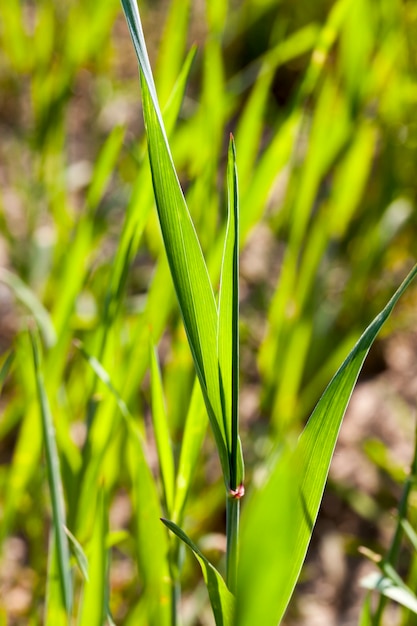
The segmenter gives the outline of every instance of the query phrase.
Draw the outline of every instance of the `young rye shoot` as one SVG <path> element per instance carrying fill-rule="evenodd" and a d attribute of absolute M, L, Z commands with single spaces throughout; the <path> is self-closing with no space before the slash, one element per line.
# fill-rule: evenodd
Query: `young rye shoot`
<path fill-rule="evenodd" d="M 184 324 L 217 447 L 226 489 L 226 521 L 227 552 L 226 587 L 220 575 L 179 527 L 171 521 L 164 520 L 166 526 L 191 548 L 201 564 L 208 589 L 216 623 L 243 626 L 259 623 L 275 625 L 282 619 L 302 566 L 317 515 L 339 429 L 351 394 L 364 360 L 377 334 L 399 298 L 417 273 L 417 268 L 413 269 L 391 300 L 363 334 L 328 386 L 312 415 L 294 451 L 284 451 L 278 455 L 265 484 L 251 495 L 243 513 L 241 542 L 239 546 L 239 505 L 243 493 L 243 462 L 238 429 L 238 370 L 239 364 L 238 329 L 238 192 L 234 141 L 231 136 L 228 155 L 228 220 L 224 248 L 218 304 L 215 298 L 204 259 L 175 170 L 160 109 L 139 15 L 135 1 L 121 0 L 139 63 L 144 115 L 155 199 L 165 248 Z M 237 599 L 234 608 L 230 593 Z"/>

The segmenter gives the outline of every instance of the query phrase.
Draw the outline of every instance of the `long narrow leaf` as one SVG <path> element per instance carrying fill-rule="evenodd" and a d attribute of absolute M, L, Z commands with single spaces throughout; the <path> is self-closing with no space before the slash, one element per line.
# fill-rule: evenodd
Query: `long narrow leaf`
<path fill-rule="evenodd" d="M 98 361 L 86 352 L 82 345 L 78 343 L 78 347 L 98 377 L 114 397 L 127 426 L 128 438 L 128 464 L 131 477 L 133 497 L 135 512 L 135 533 L 140 573 L 144 585 L 143 600 L 147 623 L 151 626 L 169 626 L 171 614 L 171 584 L 168 563 L 168 540 L 166 534 L 158 523 L 161 513 L 157 488 L 145 456 L 144 443 L 137 427 L 125 403 L 113 384 L 108 373 Z"/>
<path fill-rule="evenodd" d="M 224 580 L 220 574 L 216 569 L 201 552 L 197 546 L 191 541 L 184 531 L 171 521 L 162 518 L 163 523 L 192 550 L 201 567 L 206 584 L 213 612 L 215 618 L 216 626 L 232 626 L 233 622 L 234 606 L 234 598 L 228 589 Z"/>
<path fill-rule="evenodd" d="M 368 327 L 350 353 L 330 383 L 316 407 L 307 424 L 300 438 L 297 455 L 303 468 L 303 476 L 300 488 L 300 497 L 304 508 L 303 523 L 300 530 L 297 553 L 294 559 L 294 573 L 300 569 L 307 549 L 312 530 L 311 526 L 316 520 L 336 442 L 345 412 L 361 368 L 370 348 L 383 325 L 391 313 L 396 303 L 412 281 L 417 275 L 417 266 L 415 266 L 405 279 L 383 310 Z"/>
<path fill-rule="evenodd" d="M 56 540 L 54 528 L 51 528 L 48 545 L 48 558 L 45 602 L 43 618 L 43 623 L 47 626 L 68 626 L 69 620 L 63 597 L 63 591 L 61 583 L 60 571 Z"/>
<path fill-rule="evenodd" d="M 136 4 L 133 0 L 121 0 L 139 62 L 143 100 L 143 108 L 148 140 L 149 152 L 156 204 L 166 251 L 175 288 L 196 368 L 202 387 L 225 478 L 229 482 L 229 472 L 226 440 L 220 396 L 217 354 L 217 309 L 207 269 L 201 249 L 178 179 L 173 163 L 167 140 L 145 44 L 139 15 Z"/>
<path fill-rule="evenodd" d="M 151 626 L 167 626 L 171 625 L 172 607 L 172 584 L 169 571 L 168 559 L 169 549 L 167 533 L 159 521 L 161 512 L 156 484 L 145 457 L 139 436 L 129 429 L 128 450 L 128 462 L 132 485 L 132 492 L 134 508 L 134 531 L 135 543 L 138 556 L 138 568 L 143 586 L 142 599 L 146 616 L 145 623 Z"/>
<path fill-rule="evenodd" d="M 120 242 L 116 252 L 107 293 L 104 313 L 103 334 L 103 343 L 105 343 L 109 328 L 120 306 L 130 265 L 135 254 L 153 203 L 153 197 L 151 177 L 148 168 L 143 168 L 137 177 L 127 209 Z M 189 74 L 197 49 L 193 47 L 188 54 L 170 97 L 164 112 L 164 122 L 169 137 L 179 113 Z"/>
<path fill-rule="evenodd" d="M 172 160 L 156 92 L 137 6 L 132 0 L 121 0 L 125 12 L 141 71 L 141 84 L 143 93 L 144 116 L 147 129 L 151 166 L 158 213 L 174 283 L 192 350 L 201 375 L 205 384 L 205 370 L 202 353 L 204 344 L 209 343 L 209 337 L 215 340 L 217 312 L 213 293 L 207 270 L 198 240 L 185 201 Z M 208 349 L 208 360 L 215 370 L 215 353 Z M 208 340 L 203 341 L 199 333 L 202 329 L 207 334 Z"/>
<path fill-rule="evenodd" d="M 177 472 L 174 507 L 172 517 L 176 523 L 181 524 L 185 505 L 198 460 L 202 444 L 207 430 L 208 422 L 201 390 L 197 379 L 194 384 L 186 420 Z"/>
<path fill-rule="evenodd" d="M 298 479 L 297 469 L 290 461 L 293 450 L 284 450 L 271 459 L 265 471 L 267 482 L 260 488 L 250 491 L 244 504 L 241 518 L 240 551 L 236 604 L 235 626 L 251 626 L 256 623 L 265 626 L 277 626 L 279 615 L 277 609 L 282 597 L 282 591 L 285 587 L 295 548 L 296 537 L 294 526 L 294 511 L 297 505 L 297 494 L 294 486 Z"/>
<path fill-rule="evenodd" d="M 237 476 L 237 455 L 240 450 L 238 443 L 238 402 L 239 380 L 239 302 L 238 279 L 239 271 L 238 256 L 239 252 L 238 189 L 235 146 L 231 135 L 228 156 L 228 218 L 221 274 L 218 325 L 218 353 L 220 384 L 223 403 L 223 414 L 225 421 L 226 440 L 230 457 L 230 489 L 235 490 L 242 480 L 244 476 Z M 241 462 L 238 467 L 243 467 Z"/>
<path fill-rule="evenodd" d="M 287 538 L 288 543 L 293 546 L 290 554 L 281 552 L 283 544 L 282 531 L 287 525 L 259 529 L 255 539 L 249 532 L 247 542 L 242 540 L 242 552 L 241 556 L 242 570 L 238 591 L 237 604 L 240 619 L 236 623 L 240 626 L 249 626 L 250 620 L 245 618 L 259 601 L 254 595 L 257 588 L 267 587 L 270 568 L 260 562 L 256 572 L 257 586 L 250 586 L 250 561 L 248 554 L 253 541 L 257 541 L 259 555 L 268 550 L 268 562 L 273 564 L 275 571 L 286 573 L 283 585 L 278 588 L 274 585 L 264 602 L 269 608 L 262 620 L 263 626 L 275 626 L 282 618 L 291 596 L 304 560 L 318 512 L 339 430 L 352 392 L 364 360 L 376 336 L 400 297 L 417 274 L 417 265 L 409 274 L 386 306 L 369 326 L 350 353 L 328 386 L 310 418 L 301 436 L 294 454 L 288 459 L 278 462 L 266 485 L 260 493 L 257 507 L 249 507 L 244 510 L 242 524 L 254 530 L 253 521 L 261 509 L 281 503 L 280 510 L 285 515 L 285 501 L 281 502 L 282 483 L 275 478 L 281 474 L 288 475 L 295 473 L 291 483 L 296 499 L 291 510 L 291 531 Z M 276 489 L 269 488 L 271 484 L 276 485 Z"/>
<path fill-rule="evenodd" d="M 162 134 L 146 82 L 142 78 L 144 112 L 149 144 L 149 153 L 157 207 L 167 255 L 188 338 L 200 380 L 217 417 L 221 414 L 217 365 L 217 312 L 213 292 L 199 243 Z M 218 425 L 223 438 L 225 437 L 223 424 L 219 420 Z"/>
<path fill-rule="evenodd" d="M 86 556 L 82 547 L 74 535 L 66 528 L 65 531 L 67 535 L 69 541 L 69 545 L 72 553 L 76 561 L 82 575 L 84 579 L 88 582 L 89 578 L 88 567 L 88 560 Z"/>
<path fill-rule="evenodd" d="M 70 560 L 68 541 L 65 531 L 66 522 L 64 502 L 59 460 L 55 437 L 55 432 L 44 385 L 43 376 L 41 371 L 39 350 L 36 337 L 31 334 L 31 340 L 37 391 L 41 414 L 46 457 L 48 479 L 52 505 L 54 533 L 56 544 L 58 568 L 64 606 L 68 616 L 71 612 L 72 600 L 72 584 Z"/>
<path fill-rule="evenodd" d="M 88 549 L 89 579 L 84 582 L 84 588 L 80 612 L 79 626 L 102 626 L 106 613 L 107 563 L 108 557 L 106 543 L 108 520 L 107 522 L 108 510 L 104 489 L 102 486 L 98 496 L 94 520 L 94 524 Z"/>
<path fill-rule="evenodd" d="M 162 483 L 165 499 L 166 509 L 169 515 L 172 514 L 174 498 L 174 486 L 175 474 L 173 454 L 169 431 L 160 370 L 155 349 L 152 345 L 150 347 L 151 375 L 152 419 L 153 423 Z"/>

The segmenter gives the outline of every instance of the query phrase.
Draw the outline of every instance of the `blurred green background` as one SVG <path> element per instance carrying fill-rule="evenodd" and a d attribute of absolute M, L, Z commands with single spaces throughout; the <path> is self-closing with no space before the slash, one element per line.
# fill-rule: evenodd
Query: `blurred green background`
<path fill-rule="evenodd" d="M 363 329 L 385 303 L 415 259 L 417 178 L 417 2 L 411 0 L 278 1 L 274 0 L 175 0 L 141 3 L 140 7 L 161 103 L 168 103 L 190 46 L 198 45 L 177 122 L 169 124 L 173 155 L 215 287 L 218 282 L 225 218 L 224 172 L 229 132 L 235 134 L 241 194 L 241 401 L 242 431 L 249 485 L 277 438 L 299 430 L 329 380 Z M 106 484 L 113 530 L 127 529 L 114 550 L 110 575 L 112 612 L 118 625 L 134 623 L 142 576 L 135 566 L 133 471 L 124 452 L 126 433 L 112 397 L 99 385 L 72 340 L 78 339 L 102 362 L 147 438 L 150 468 L 158 474 L 149 415 L 148 342 L 150 333 L 159 347 L 173 446 L 180 442 L 193 384 L 193 369 L 164 256 L 155 215 L 146 154 L 136 61 L 118 1 L 25 1 L 11 0 L 0 4 L 0 345 L 2 365 L 10 353 L 15 356 L 0 399 L 0 511 L 2 551 L 0 559 L 0 624 L 39 624 L 45 592 L 47 530 L 50 513 L 41 449 L 42 444 L 26 330 L 34 317 L 42 332 L 46 384 L 55 420 L 71 529 L 82 543 L 89 540 L 88 503 L 93 517 L 98 484 Z M 323 521 L 301 589 L 314 605 L 308 586 L 323 566 L 320 537 L 342 528 L 335 551 L 344 567 L 338 585 L 351 581 L 356 599 L 357 544 L 369 541 L 384 545 L 389 510 L 398 500 L 405 467 L 411 461 L 412 411 L 415 400 L 415 313 L 417 290 L 409 290 L 385 332 L 394 338 L 381 339 L 365 368 L 364 379 L 380 382 L 376 397 L 387 407 L 384 391 L 393 388 L 393 404 L 384 433 L 372 422 L 368 430 L 352 417 L 352 436 L 341 442 L 345 461 L 332 478 Z M 219 469 L 208 434 L 186 512 L 188 529 L 217 560 L 222 558 L 224 502 Z M 184 624 L 207 624 L 206 599 L 194 563 L 187 559 L 184 568 Z M 343 466 L 357 463 L 357 453 L 370 462 L 372 481 L 343 473 Z M 318 587 L 313 589 L 342 621 L 350 609 Z M 86 453 L 82 445 L 94 414 L 92 449 Z M 302 595 L 292 609 L 294 620 L 304 620 Z M 126 265 L 117 262 L 123 249 Z"/>

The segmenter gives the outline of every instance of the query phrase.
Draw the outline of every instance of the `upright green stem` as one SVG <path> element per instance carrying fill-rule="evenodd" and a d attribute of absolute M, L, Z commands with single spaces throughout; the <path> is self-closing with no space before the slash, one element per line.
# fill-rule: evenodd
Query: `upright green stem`
<path fill-rule="evenodd" d="M 240 506 L 240 498 L 231 497 L 228 493 L 226 503 L 226 537 L 227 541 L 226 550 L 226 582 L 229 589 L 234 595 L 236 593 L 237 581 L 238 555 L 239 522 Z"/>

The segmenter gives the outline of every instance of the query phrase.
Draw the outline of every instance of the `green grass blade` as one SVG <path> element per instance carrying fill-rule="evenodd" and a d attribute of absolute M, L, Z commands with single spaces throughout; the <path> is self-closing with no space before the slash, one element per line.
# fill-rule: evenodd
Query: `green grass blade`
<path fill-rule="evenodd" d="M 326 22 L 321 31 L 316 45 L 312 55 L 310 65 L 307 71 L 300 89 L 299 97 L 300 101 L 305 99 L 312 93 L 316 86 L 318 81 L 322 74 L 329 56 L 339 33 L 346 18 L 346 15 L 353 0 L 337 0 L 332 7 Z"/>
<path fill-rule="evenodd" d="M 68 616 L 71 612 L 72 602 L 72 583 L 70 559 L 68 541 L 65 531 L 66 519 L 59 460 L 55 437 L 55 433 L 41 370 L 39 349 L 36 337 L 31 334 L 31 339 L 36 385 L 42 421 L 49 487 L 51 498 L 53 517 L 53 524 L 56 544 L 58 568 L 64 606 Z"/>
<path fill-rule="evenodd" d="M 146 124 L 149 141 L 149 152 L 157 206 L 168 259 L 187 334 L 200 380 L 214 409 L 217 419 L 220 414 L 216 340 L 217 332 L 217 312 L 214 296 L 201 250 L 171 159 L 164 142 L 146 83 L 142 80 L 143 99 Z M 220 419 L 218 423 L 223 438 L 225 437 L 223 424 Z"/>
<path fill-rule="evenodd" d="M 81 545 L 77 540 L 75 536 L 66 528 L 65 531 L 67 535 L 69 541 L 69 545 L 72 553 L 83 576 L 84 580 L 89 581 L 89 576 L 88 569 L 89 567 L 88 560 L 83 549 Z"/>
<path fill-rule="evenodd" d="M 244 241 L 251 229 L 261 218 L 268 203 L 268 197 L 277 179 L 278 173 L 286 167 L 296 144 L 303 118 L 301 110 L 295 109 L 292 114 L 282 124 L 279 130 L 259 157 L 259 161 L 250 178 L 250 184 L 241 197 L 240 226 L 240 235 Z M 242 178 L 242 187 L 245 187 L 245 182 Z"/>
<path fill-rule="evenodd" d="M 401 523 L 401 527 L 412 546 L 414 551 L 417 552 L 417 533 L 408 520 L 402 518 Z"/>
<path fill-rule="evenodd" d="M 187 415 L 183 436 L 176 480 L 175 499 L 172 517 L 176 523 L 181 524 L 185 505 L 198 460 L 201 448 L 207 429 L 208 422 L 204 404 L 204 401 L 198 381 L 196 380 L 193 389 L 190 403 Z"/>
<path fill-rule="evenodd" d="M 129 0 L 121 0 L 127 23 L 135 50 L 138 61 L 146 82 L 148 86 L 155 109 L 155 112 L 159 120 L 162 130 L 163 128 L 163 122 L 159 107 L 152 71 L 150 64 L 148 55 L 138 8 L 136 2 Z M 165 134 L 164 130 L 161 131 Z"/>
<path fill-rule="evenodd" d="M 169 547 L 167 533 L 159 521 L 161 513 L 157 488 L 143 451 L 142 443 L 138 433 L 129 428 L 128 451 L 129 472 L 131 477 L 134 514 L 134 536 L 138 559 L 138 569 L 143 586 L 142 599 L 146 616 L 145 623 L 151 626 L 171 626 L 172 596 L 172 587 L 169 570 L 168 561 Z"/>
<path fill-rule="evenodd" d="M 36 395 L 36 382 L 31 370 L 26 364 L 32 360 L 32 351 L 28 333 L 23 333 L 16 338 L 15 347 L 15 375 L 22 385 L 19 401 L 24 403 L 26 409 L 19 430 L 18 437 L 13 454 L 13 459 L 8 472 L 8 487 L 5 493 L 4 505 L 0 527 L 0 543 L 11 530 L 20 501 L 28 487 L 28 483 L 39 465 L 43 442 L 42 427 Z M 17 416 L 12 416 L 12 421 L 16 421 L 21 410 L 18 405 L 16 408 Z M 3 421 L 7 422 L 6 416 Z"/>
<path fill-rule="evenodd" d="M 201 249 L 173 164 L 159 107 L 136 4 L 127 0 L 122 1 L 141 70 L 141 82 L 143 98 L 143 108 L 148 140 L 149 154 L 157 209 L 166 251 L 175 288 L 196 368 L 202 387 L 226 482 L 229 482 L 229 472 L 226 441 L 221 406 L 219 384 L 217 354 L 217 310 L 213 292 L 208 273 Z"/>
<path fill-rule="evenodd" d="M 93 527 L 92 534 L 87 550 L 89 570 L 89 579 L 85 581 L 80 611 L 79 626 L 102 626 L 106 613 L 106 603 L 107 599 L 106 590 L 107 586 L 108 552 L 106 544 L 106 540 L 108 528 L 108 523 L 107 519 L 108 511 L 104 489 L 102 486 L 98 495 Z"/>
<path fill-rule="evenodd" d="M 415 266 L 405 279 L 383 310 L 368 327 L 350 353 L 328 386 L 312 414 L 300 438 L 296 454 L 303 468 L 303 476 L 300 486 L 300 496 L 304 513 L 297 543 L 297 552 L 294 556 L 294 574 L 296 578 L 303 562 L 310 538 L 313 526 L 316 520 L 325 485 L 330 464 L 340 427 L 352 392 L 363 363 L 372 344 L 381 328 L 391 313 L 398 300 L 417 275 L 417 266 Z"/>
<path fill-rule="evenodd" d="M 372 594 L 368 593 L 363 603 L 360 615 L 359 620 L 358 626 L 372 626 L 372 620 L 371 599 L 371 595 Z"/>
<path fill-rule="evenodd" d="M 206 266 L 175 170 L 170 153 L 148 58 L 140 20 L 135 3 L 127 0 L 122 1 L 141 70 L 141 82 L 143 93 L 145 122 L 147 127 L 149 149 L 155 196 L 168 259 L 194 357 L 205 384 L 205 369 L 203 359 L 203 344 L 208 343 L 210 338 L 215 338 L 216 318 L 216 305 Z M 207 341 L 202 341 L 199 331 L 207 333 L 208 337 Z M 214 361 L 212 349 L 208 351 L 211 356 L 208 361 Z M 195 314 L 197 307 L 200 315 Z M 203 318 L 199 325 L 199 317 Z"/>
<path fill-rule="evenodd" d="M 284 579 L 279 587 L 274 584 L 264 602 L 268 607 L 268 612 L 261 621 L 264 626 L 274 626 L 282 619 L 301 569 L 317 516 L 338 434 L 346 408 L 364 360 L 375 338 L 400 297 L 417 274 L 417 265 L 409 274 L 386 306 L 365 331 L 331 381 L 312 414 L 300 438 L 294 454 L 277 463 L 266 485 L 258 497 L 257 505 L 247 508 L 245 526 L 253 530 L 245 534 L 242 530 L 242 551 L 241 558 L 243 571 L 240 585 L 238 589 L 237 606 L 242 609 L 242 621 L 238 621 L 239 626 L 249 625 L 251 621 L 245 621 L 244 607 L 256 604 L 257 600 L 249 583 L 250 577 L 247 554 L 254 541 L 252 534 L 257 533 L 256 537 L 258 554 L 265 554 L 276 572 L 285 572 Z M 260 511 L 269 511 L 271 515 L 279 502 L 279 517 L 284 516 L 286 511 L 291 510 L 290 527 L 278 519 L 276 525 L 261 524 L 259 528 L 253 523 Z M 271 567 L 261 562 L 256 572 L 252 574 L 262 588 L 268 588 L 268 573 Z M 291 507 L 282 497 L 282 490 L 286 480 L 276 480 L 283 473 L 290 482 L 295 497 Z M 283 546 L 291 546 L 291 551 L 282 551 Z"/>
<path fill-rule="evenodd" d="M 231 135 L 228 154 L 228 219 L 222 265 L 220 284 L 218 327 L 218 353 L 220 384 L 223 403 L 223 412 L 227 444 L 230 455 L 230 490 L 236 490 L 244 476 L 237 476 L 237 455 L 240 451 L 238 444 L 238 405 L 239 383 L 239 292 L 238 288 L 239 272 L 238 256 L 239 252 L 239 225 L 238 216 L 239 210 L 235 144 Z"/>
<path fill-rule="evenodd" d="M 147 622 L 150 626 L 170 626 L 171 608 L 171 585 L 167 558 L 168 554 L 168 542 L 166 534 L 158 523 L 161 513 L 157 486 L 150 470 L 144 451 L 144 442 L 137 426 L 124 401 L 115 387 L 108 373 L 102 365 L 83 348 L 81 344 L 77 344 L 82 354 L 101 381 L 113 396 L 126 423 L 128 435 L 128 465 L 132 483 L 133 500 L 135 512 L 135 532 L 140 574 L 144 587 L 143 595 Z"/>
<path fill-rule="evenodd" d="M 218 351 L 220 386 L 223 404 L 223 412 L 230 463 L 230 491 L 236 491 L 243 481 L 243 460 L 238 439 L 238 406 L 239 384 L 239 295 L 238 291 L 239 269 L 238 259 L 239 253 L 239 207 L 235 144 L 232 135 L 229 143 L 227 176 L 228 186 L 228 219 L 221 272 L 219 304 L 218 331 Z M 226 527 L 227 543 L 227 585 L 232 592 L 236 591 L 238 556 L 239 515 L 240 504 L 239 499 L 227 497 Z"/>
<path fill-rule="evenodd" d="M 228 589 L 224 580 L 220 574 L 216 569 L 201 552 L 197 546 L 191 541 L 181 528 L 171 521 L 162 518 L 163 523 L 192 550 L 201 567 L 206 584 L 216 624 L 216 626 L 232 626 L 233 622 L 234 606 L 234 598 Z"/>
<path fill-rule="evenodd" d="M 69 626 L 69 618 L 65 607 L 62 590 L 62 586 L 60 582 L 60 573 L 58 556 L 57 551 L 57 543 L 53 527 L 50 532 L 49 543 L 47 573 L 46 586 L 45 603 L 43 619 L 45 626 Z"/>
<path fill-rule="evenodd" d="M 297 479 L 296 469 L 291 463 L 291 450 L 284 450 L 265 469 L 267 480 L 259 489 L 251 490 L 245 498 L 241 519 L 240 544 L 235 626 L 251 626 L 256 623 L 265 626 L 277 626 L 279 614 L 277 605 L 280 601 L 282 590 L 285 586 L 295 547 L 296 536 L 294 530 L 293 512 L 297 504 L 297 495 L 293 485 Z"/>
<path fill-rule="evenodd" d="M 135 255 L 153 204 L 152 180 L 148 168 L 143 168 L 136 179 L 127 210 L 121 238 L 112 267 L 112 272 L 107 293 L 103 318 L 103 343 L 105 343 L 109 327 L 117 313 L 123 300 L 123 294 L 129 269 Z M 180 111 L 189 74 L 196 52 L 195 47 L 190 50 L 187 56 L 164 111 L 164 119 L 168 137 L 172 131 Z"/>
<path fill-rule="evenodd" d="M 151 345 L 150 347 L 151 373 L 151 394 L 152 416 L 155 438 L 158 454 L 158 458 L 165 500 L 166 510 L 170 516 L 173 509 L 175 472 L 172 445 L 170 437 L 160 370 L 155 348 Z"/>
<path fill-rule="evenodd" d="M 23 9 L 17 0 L 10 0 L 12 1 L 2 5 L 0 14 L 3 26 L 2 33 L 2 47 L 11 62 L 13 68 L 18 71 L 28 71 L 32 64 L 33 60 L 31 49 L 32 45 L 24 26 Z"/>
<path fill-rule="evenodd" d="M 139 17 L 134 3 L 123 0 L 122 3 L 125 10 L 141 70 L 141 83 L 143 91 L 144 110 L 155 196 L 168 259 L 194 357 L 204 384 L 208 387 L 206 379 L 210 376 L 205 367 L 210 363 L 215 370 L 215 353 L 209 339 L 215 339 L 217 314 L 214 296 L 201 250 L 173 164 L 160 111 Z M 207 365 L 202 356 L 205 351 L 207 354 Z M 210 372 L 211 378 L 216 379 L 214 372 Z M 202 339 L 203 334 L 207 334 L 207 341 Z M 209 348 L 205 350 L 207 343 Z"/>

